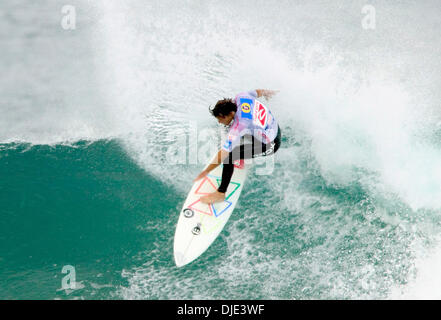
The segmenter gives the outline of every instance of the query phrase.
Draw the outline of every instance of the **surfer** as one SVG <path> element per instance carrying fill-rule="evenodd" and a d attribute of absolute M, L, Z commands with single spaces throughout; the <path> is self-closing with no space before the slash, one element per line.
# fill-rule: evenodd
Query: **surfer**
<path fill-rule="evenodd" d="M 261 89 L 238 94 L 234 99 L 225 98 L 217 102 L 214 108 L 209 109 L 210 113 L 217 119 L 219 123 L 229 127 L 227 139 L 212 161 L 194 180 L 195 181 L 203 178 L 220 164 L 223 163 L 222 179 L 217 191 L 201 197 L 201 202 L 208 204 L 218 202 L 225 200 L 225 194 L 234 172 L 234 166 L 233 162 L 240 159 L 249 159 L 257 157 L 270 155 L 274 153 L 279 149 L 281 141 L 281 131 L 277 122 L 268 108 L 261 103 L 257 98 L 264 96 L 268 101 L 277 91 Z M 240 145 L 241 138 L 247 135 L 251 136 L 251 143 L 247 143 Z"/>

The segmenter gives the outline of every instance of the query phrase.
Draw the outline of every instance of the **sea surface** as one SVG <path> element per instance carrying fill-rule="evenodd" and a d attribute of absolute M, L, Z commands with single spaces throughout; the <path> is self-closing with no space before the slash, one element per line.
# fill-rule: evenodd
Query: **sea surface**
<path fill-rule="evenodd" d="M 68 3 L 52 0 L 1 0 L 0 11 L 0 299 L 441 299 L 441 41 L 441 8 L 438 0 L 408 1 L 211 1 L 72 0 Z M 219 99 L 257 88 L 276 89 L 279 93 L 265 103 L 279 121 L 283 134 L 281 149 L 271 158 L 257 162 L 251 169 L 239 203 L 220 236 L 202 256 L 186 267 L 176 268 L 173 258 L 173 238 L 180 210 L 194 179 L 221 144 L 225 131 L 207 111 Z"/>

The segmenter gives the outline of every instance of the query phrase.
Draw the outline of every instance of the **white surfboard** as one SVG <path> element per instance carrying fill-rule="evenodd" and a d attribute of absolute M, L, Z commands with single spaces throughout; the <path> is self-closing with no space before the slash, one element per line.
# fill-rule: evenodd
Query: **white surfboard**
<path fill-rule="evenodd" d="M 245 181 L 247 172 L 247 166 L 243 160 L 235 162 L 235 169 L 230 183 L 227 190 L 225 201 L 208 205 L 200 202 L 200 197 L 212 192 L 216 191 L 220 184 L 222 173 L 222 166 L 219 166 L 212 171 L 204 178 L 195 182 L 182 208 L 177 225 L 174 240 L 174 256 L 175 262 L 178 267 L 184 266 L 199 257 L 214 241 L 220 233 L 230 217 L 237 203 Z"/>

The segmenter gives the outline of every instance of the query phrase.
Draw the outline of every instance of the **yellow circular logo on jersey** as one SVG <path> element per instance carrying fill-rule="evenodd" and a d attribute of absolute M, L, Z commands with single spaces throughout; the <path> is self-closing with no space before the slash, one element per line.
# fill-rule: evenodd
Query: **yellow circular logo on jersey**
<path fill-rule="evenodd" d="M 251 111 L 251 107 L 249 103 L 243 103 L 241 106 L 241 108 L 242 112 L 247 113 L 249 113 Z"/>

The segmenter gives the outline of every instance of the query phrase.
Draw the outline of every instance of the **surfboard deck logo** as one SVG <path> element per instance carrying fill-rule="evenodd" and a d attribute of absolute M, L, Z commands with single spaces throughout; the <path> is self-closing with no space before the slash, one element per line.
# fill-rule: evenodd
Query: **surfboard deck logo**
<path fill-rule="evenodd" d="M 183 266 L 193 261 L 206 251 L 215 240 L 220 233 L 230 217 L 238 201 L 247 173 L 247 166 L 243 159 L 234 163 L 235 169 L 226 193 L 226 197 L 224 201 L 212 204 L 205 204 L 200 201 L 200 197 L 210 193 L 216 191 L 221 182 L 222 170 L 222 166 L 219 166 L 202 179 L 194 183 L 185 201 L 177 223 L 174 240 L 174 257 L 176 265 L 179 267 Z"/>

